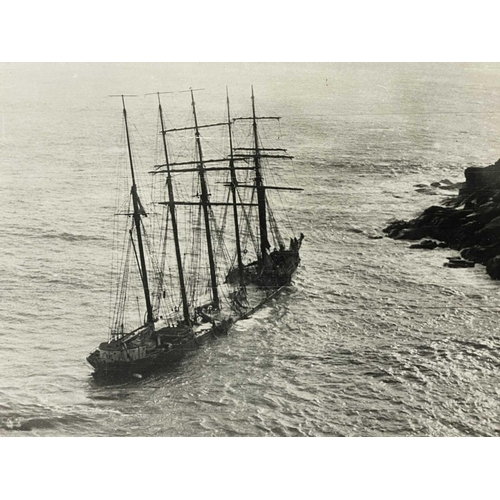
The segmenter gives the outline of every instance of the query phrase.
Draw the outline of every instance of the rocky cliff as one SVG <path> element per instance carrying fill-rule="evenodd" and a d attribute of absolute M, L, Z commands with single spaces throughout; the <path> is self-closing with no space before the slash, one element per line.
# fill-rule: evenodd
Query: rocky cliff
<path fill-rule="evenodd" d="M 409 221 L 400 220 L 392 222 L 383 230 L 390 238 L 410 240 L 425 240 L 413 246 L 415 248 L 432 248 L 443 246 L 458 250 L 464 262 L 485 263 L 488 274 L 494 279 L 500 279 L 500 159 L 494 164 L 484 168 L 470 167 L 465 170 L 465 183 L 460 185 L 458 195 L 448 198 L 442 205 L 429 207 L 418 217 Z M 446 183 L 439 186 L 446 189 Z M 457 265 L 451 267 L 460 267 L 455 259 Z"/>

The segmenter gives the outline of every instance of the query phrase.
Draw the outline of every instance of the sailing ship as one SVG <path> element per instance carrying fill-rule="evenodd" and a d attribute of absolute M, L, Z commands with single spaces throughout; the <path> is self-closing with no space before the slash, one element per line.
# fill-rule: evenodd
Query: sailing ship
<path fill-rule="evenodd" d="M 191 101 L 193 125 L 180 128 L 167 128 L 159 91 L 157 95 L 162 155 L 160 163 L 150 172 L 155 179 L 161 178 L 159 190 L 162 198 L 154 204 L 164 211 L 155 218 L 159 236 L 151 241 L 145 220 L 152 220 L 140 198 L 124 95 L 121 95 L 127 154 L 127 165 L 130 190 L 125 210 L 119 214 L 126 215 L 127 226 L 123 234 L 123 242 L 109 335 L 87 358 L 95 378 L 130 376 L 141 377 L 169 364 L 210 339 L 227 334 L 232 324 L 248 317 L 263 306 L 289 284 L 300 262 L 299 251 L 304 235 L 290 239 L 287 247 L 276 222 L 269 198 L 269 191 L 302 189 L 267 184 L 265 171 L 270 161 L 291 159 L 284 149 L 263 147 L 258 126 L 261 121 L 280 119 L 276 117 L 257 116 L 252 86 L 252 116 L 231 118 L 228 93 L 227 98 L 227 119 L 221 123 L 199 124 L 193 88 L 189 90 Z M 228 154 L 215 158 L 206 157 L 201 131 L 209 127 L 222 127 L 228 139 Z M 189 134 L 194 144 L 194 156 L 173 161 L 168 137 L 180 133 Z M 234 127 L 245 123 L 251 126 L 251 143 L 246 147 L 234 147 Z M 142 295 L 142 300 L 129 290 L 134 280 Z M 215 198 L 222 186 L 224 201 Z M 139 312 L 139 317 L 134 317 L 133 309 Z"/>

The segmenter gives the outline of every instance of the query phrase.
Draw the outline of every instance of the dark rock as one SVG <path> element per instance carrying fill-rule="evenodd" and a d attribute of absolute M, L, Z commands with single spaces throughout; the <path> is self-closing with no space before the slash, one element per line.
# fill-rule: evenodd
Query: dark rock
<path fill-rule="evenodd" d="M 425 211 L 422 215 L 418 225 L 425 223 L 427 226 L 427 236 L 447 243 L 453 245 L 465 236 L 460 234 L 460 230 L 463 225 L 463 221 L 470 212 L 463 209 L 459 210 L 454 208 L 444 207 L 437 207 L 441 210 L 435 210 L 433 206 L 431 211 Z"/>
<path fill-rule="evenodd" d="M 462 225 L 456 232 L 454 238 L 454 246 L 461 248 L 469 246 L 473 246 L 477 241 L 476 233 L 481 230 L 483 226 L 480 222 L 473 220 Z"/>
<path fill-rule="evenodd" d="M 453 268 L 470 268 L 475 266 L 475 263 L 471 261 L 464 260 L 458 257 L 454 257 L 456 258 L 449 258 L 449 262 L 442 264 L 446 267 Z"/>
<path fill-rule="evenodd" d="M 438 243 L 436 241 L 432 240 L 422 240 L 420 243 L 411 245 L 409 248 L 414 249 L 427 249 L 432 250 L 438 247 Z"/>
<path fill-rule="evenodd" d="M 500 279 L 500 256 L 497 255 L 488 261 L 486 265 L 486 270 L 489 275 L 491 278 L 496 280 Z"/>
<path fill-rule="evenodd" d="M 432 187 L 437 188 L 443 190 L 459 190 L 459 189 L 464 187 L 465 185 L 466 184 L 461 182 L 457 183 L 453 183 L 449 180 L 448 179 L 444 179 L 437 182 L 434 182 L 429 185 Z M 426 185 L 418 185 L 415 187 L 423 187 Z"/>
<path fill-rule="evenodd" d="M 439 188 L 443 190 L 447 190 L 454 191 L 462 189 L 465 185 L 465 183 L 457 183 L 453 184 L 445 185 L 440 185 Z"/>
<path fill-rule="evenodd" d="M 401 220 L 397 220 L 392 222 L 387 227 L 383 229 L 383 232 L 387 233 L 389 238 L 396 238 L 400 231 L 409 227 L 409 223 L 407 221 Z"/>
<path fill-rule="evenodd" d="M 476 191 L 487 189 L 488 190 L 500 188 L 500 159 L 496 163 L 487 167 L 470 167 L 465 170 L 465 175 L 467 188 Z"/>
<path fill-rule="evenodd" d="M 415 190 L 416 192 L 433 196 L 437 196 L 439 194 L 434 187 L 424 187 L 423 188 L 419 188 Z"/>
<path fill-rule="evenodd" d="M 500 216 L 493 219 L 480 230 L 476 234 L 478 243 L 482 243 L 488 245 L 500 240 Z"/>
<path fill-rule="evenodd" d="M 390 236 L 395 239 L 418 240 L 428 236 L 428 228 L 424 226 L 425 227 L 411 227 L 400 230 L 396 236 Z"/>
<path fill-rule="evenodd" d="M 422 213 L 421 219 L 427 223 L 438 224 L 443 225 L 444 222 L 447 225 L 452 225 L 459 224 L 461 219 L 473 212 L 470 210 L 452 208 L 452 207 L 435 206 L 431 206 Z"/>
<path fill-rule="evenodd" d="M 462 249 L 460 253 L 461 257 L 465 259 L 484 264 L 495 256 L 500 255 L 500 242 L 495 244 L 487 246 L 476 245 Z"/>
<path fill-rule="evenodd" d="M 458 194 L 449 193 L 448 197 L 442 200 L 441 205 L 430 206 L 414 219 L 407 221 L 394 221 L 383 230 L 388 236 L 395 239 L 424 240 L 419 243 L 413 244 L 409 248 L 433 249 L 437 247 L 449 247 L 461 251 L 461 258 L 452 259 L 447 265 L 453 267 L 472 267 L 475 262 L 486 264 L 491 270 L 491 275 L 500 280 L 500 159 L 494 164 L 484 168 L 470 167 L 465 170 L 466 183 L 453 183 L 446 178 L 429 185 L 421 184 L 414 185 L 418 191 L 433 194 L 439 193 L 439 190 L 459 190 Z"/>
<path fill-rule="evenodd" d="M 473 216 L 473 217 L 484 225 L 488 224 L 492 220 L 500 215 L 500 207 L 499 203 L 491 200 L 482 205 L 478 206 Z"/>

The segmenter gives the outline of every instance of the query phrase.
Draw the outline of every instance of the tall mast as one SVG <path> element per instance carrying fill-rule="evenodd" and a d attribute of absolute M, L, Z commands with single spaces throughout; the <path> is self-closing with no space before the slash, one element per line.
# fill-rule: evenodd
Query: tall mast
<path fill-rule="evenodd" d="M 168 153 L 166 139 L 162 107 L 160 99 L 160 93 L 157 93 L 159 106 L 159 111 L 160 117 L 166 168 L 167 176 L 166 182 L 169 196 L 169 207 L 172 224 L 172 228 L 174 237 L 174 243 L 177 263 L 180 287 L 183 309 L 183 315 L 185 323 L 189 325 L 191 323 L 189 315 L 189 311 L 184 277 L 178 232 L 178 230 L 174 200 L 174 195 L 172 183 L 172 179 Z"/>
<path fill-rule="evenodd" d="M 216 277 L 216 271 L 212 245 L 212 241 L 210 228 L 209 209 L 209 197 L 205 177 L 201 141 L 197 119 L 194 97 L 192 88 L 191 91 L 192 104 L 195 127 L 195 136 L 199 159 L 198 170 L 201 187 L 201 202 L 203 209 L 206 234 L 208 256 L 209 260 L 211 283 L 213 304 L 216 309 L 219 309 L 219 301 Z"/>
<path fill-rule="evenodd" d="M 131 171 L 132 183 L 131 193 L 132 195 L 134 211 L 133 214 L 134 222 L 136 229 L 138 247 L 139 251 L 140 269 L 139 268 L 143 286 L 147 311 L 147 323 L 153 323 L 153 314 L 150 296 L 147 272 L 141 229 L 141 212 L 143 212 L 142 206 L 139 199 L 135 178 L 129 133 L 126 108 L 125 107 L 124 97 L 122 94 L 123 113 L 125 124 L 128 152 Z"/>
<path fill-rule="evenodd" d="M 260 161 L 260 154 L 257 129 L 257 124 L 253 86 L 251 87 L 252 91 L 252 116 L 253 126 L 255 157 L 254 155 L 256 177 L 255 181 L 257 192 L 258 210 L 259 216 L 260 238 L 260 245 L 262 264 L 264 265 L 266 261 L 267 250 L 269 249 L 270 245 L 268 241 L 267 230 L 266 203 L 265 188 L 263 184 Z"/>
<path fill-rule="evenodd" d="M 238 184 L 234 163 L 231 120 L 230 111 L 229 96 L 227 87 L 226 86 L 227 104 L 228 124 L 230 155 L 230 161 L 229 163 L 231 175 L 231 187 L 233 206 L 233 211 L 235 231 L 236 244 L 238 267 L 240 286 L 244 286 L 243 264 L 242 260 L 241 245 L 239 227 L 237 207 L 236 188 Z"/>

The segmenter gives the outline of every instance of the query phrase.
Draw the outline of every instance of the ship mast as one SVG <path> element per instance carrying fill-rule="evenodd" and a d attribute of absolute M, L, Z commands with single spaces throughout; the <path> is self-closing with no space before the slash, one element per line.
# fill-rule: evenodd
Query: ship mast
<path fill-rule="evenodd" d="M 134 210 L 133 217 L 136 230 L 140 264 L 139 269 L 144 291 L 147 311 L 147 323 L 153 323 L 154 319 L 150 296 L 147 272 L 141 229 L 141 213 L 144 214 L 144 212 L 137 191 L 131 148 L 126 109 L 125 104 L 124 97 L 122 94 L 123 113 L 125 124 L 129 161 L 131 170 L 132 184 L 131 192 Z"/>
<path fill-rule="evenodd" d="M 255 99 L 252 85 L 252 93 L 251 97 L 252 101 L 252 116 L 254 143 L 255 181 L 257 195 L 259 219 L 260 235 L 260 246 L 262 265 L 265 265 L 266 261 L 267 252 L 270 247 L 268 240 L 267 231 L 266 201 L 265 188 L 263 184 L 260 161 L 260 154 L 257 127 L 257 120 L 255 108 Z"/>
<path fill-rule="evenodd" d="M 209 262 L 213 303 L 215 309 L 219 309 L 219 299 L 217 287 L 215 262 L 214 259 L 211 234 L 210 226 L 209 209 L 210 204 L 208 191 L 205 177 L 202 148 L 196 112 L 193 89 L 190 89 L 195 128 L 195 136 L 198 154 L 198 170 L 201 188 L 201 203 L 203 208 L 207 245 L 207 250 Z"/>
<path fill-rule="evenodd" d="M 167 176 L 166 182 L 168 191 L 169 201 L 169 207 L 172 224 L 172 228 L 174 237 L 174 243 L 177 263 L 180 287 L 182 301 L 184 322 L 188 325 L 191 324 L 184 277 L 180 247 L 176 214 L 172 181 L 171 171 L 166 140 L 166 133 L 164 123 L 162 108 L 159 91 L 157 94 L 158 98 L 161 129 L 165 159 L 165 163 Z"/>
<path fill-rule="evenodd" d="M 243 264 L 242 259 L 241 245 L 237 207 L 236 189 L 238 184 L 234 162 L 234 157 L 232 135 L 232 125 L 230 113 L 230 107 L 228 90 L 226 86 L 227 104 L 228 126 L 229 137 L 230 155 L 229 168 L 230 166 L 231 180 L 230 187 L 232 195 L 233 209 L 237 255 L 238 267 L 238 273 L 240 282 L 240 286 L 244 286 Z"/>

